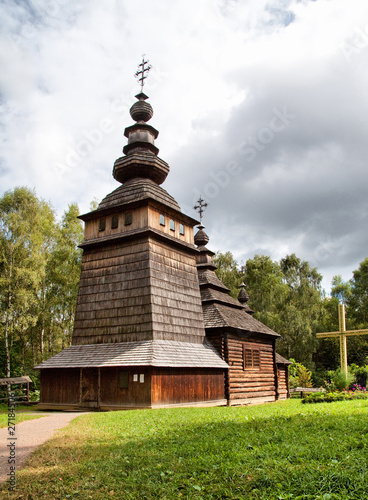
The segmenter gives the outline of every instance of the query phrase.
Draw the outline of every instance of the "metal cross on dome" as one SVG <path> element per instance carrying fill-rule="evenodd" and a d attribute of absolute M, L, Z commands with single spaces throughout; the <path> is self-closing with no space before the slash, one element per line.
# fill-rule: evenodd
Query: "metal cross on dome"
<path fill-rule="evenodd" d="M 208 203 L 207 203 L 203 200 L 201 196 L 197 202 L 198 204 L 194 206 L 194 209 L 199 212 L 200 217 L 200 221 L 202 224 L 202 218 L 204 210 L 208 205 Z"/>
<path fill-rule="evenodd" d="M 145 83 L 144 81 L 147 77 L 148 76 L 148 72 L 152 69 L 152 65 L 149 62 L 149 60 L 145 60 L 145 54 L 143 54 L 142 57 L 142 62 L 138 65 L 138 69 L 135 74 L 135 76 L 140 84 L 141 86 L 141 92 L 143 92 L 143 88 Z"/>

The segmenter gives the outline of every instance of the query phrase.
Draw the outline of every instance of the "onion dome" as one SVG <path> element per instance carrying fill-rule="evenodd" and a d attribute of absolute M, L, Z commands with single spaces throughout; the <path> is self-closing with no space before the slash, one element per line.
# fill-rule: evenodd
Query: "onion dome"
<path fill-rule="evenodd" d="M 153 114 L 153 109 L 150 103 L 145 102 L 148 97 L 142 92 L 135 97 L 138 99 L 138 102 L 134 103 L 130 110 L 130 115 L 134 121 L 139 122 L 148 122 L 152 118 Z"/>
<path fill-rule="evenodd" d="M 146 123 L 153 117 L 153 110 L 151 105 L 146 102 L 148 96 L 142 92 L 135 96 L 138 100 L 130 109 L 130 114 L 132 118 L 137 123 L 125 129 L 124 134 L 128 139 L 128 143 L 123 149 L 124 156 L 116 160 L 113 169 L 113 175 L 116 180 L 123 183 L 135 178 L 144 178 L 153 180 L 158 185 L 162 184 L 166 178 L 169 172 L 169 165 L 157 156 L 159 151 L 154 142 L 159 133 L 156 129 Z"/>
<path fill-rule="evenodd" d="M 199 231 L 195 234 L 194 238 L 194 242 L 196 246 L 201 247 L 205 247 L 209 241 L 209 237 L 208 236 L 204 231 L 204 227 L 201 223 L 198 227 Z"/>
<path fill-rule="evenodd" d="M 240 288 L 241 288 L 238 295 L 238 300 L 241 304 L 245 304 L 249 300 L 249 296 L 245 289 L 245 284 L 243 283 L 241 283 Z"/>

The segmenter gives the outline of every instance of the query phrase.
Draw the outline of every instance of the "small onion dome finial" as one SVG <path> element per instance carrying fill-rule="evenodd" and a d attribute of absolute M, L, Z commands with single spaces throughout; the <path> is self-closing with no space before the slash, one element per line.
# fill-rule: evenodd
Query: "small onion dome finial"
<path fill-rule="evenodd" d="M 138 100 L 138 102 L 134 103 L 130 109 L 130 114 L 133 120 L 137 122 L 148 122 L 152 118 L 153 114 L 153 108 L 149 103 L 145 102 L 148 96 L 142 92 L 135 96 Z"/>
<path fill-rule="evenodd" d="M 238 300 L 241 304 L 245 304 L 249 299 L 249 296 L 245 289 L 245 284 L 243 283 L 241 283 L 240 288 L 241 288 L 238 295 Z"/>
<path fill-rule="evenodd" d="M 206 246 L 209 241 L 209 237 L 208 236 L 204 231 L 204 227 L 201 223 L 198 227 L 199 231 L 195 234 L 194 239 L 194 243 L 199 247 L 201 247 Z"/>

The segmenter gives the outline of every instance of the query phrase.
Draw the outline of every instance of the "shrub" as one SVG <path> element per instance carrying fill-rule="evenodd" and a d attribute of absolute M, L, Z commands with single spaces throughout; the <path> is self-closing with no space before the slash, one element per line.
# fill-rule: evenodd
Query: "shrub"
<path fill-rule="evenodd" d="M 364 391 L 354 391 L 356 392 L 349 391 L 344 392 L 340 392 L 314 393 L 306 395 L 303 399 L 301 403 L 310 403 L 329 402 L 349 400 L 368 399 L 368 393 Z"/>
<path fill-rule="evenodd" d="M 341 391 L 348 388 L 353 382 L 355 379 L 354 375 L 349 372 L 349 370 L 346 375 L 341 369 L 337 369 L 332 379 L 332 381 L 338 391 Z"/>
<path fill-rule="evenodd" d="M 289 368 L 289 382 L 290 388 L 303 387 L 307 388 L 313 386 L 311 381 L 312 377 L 312 373 L 305 366 L 291 358 L 290 360 L 293 364 Z"/>
<path fill-rule="evenodd" d="M 355 379 L 356 383 L 363 387 L 366 387 L 367 383 L 368 373 L 368 365 L 363 366 L 359 366 L 355 364 L 353 364 L 348 367 L 351 372 L 355 377 Z"/>
<path fill-rule="evenodd" d="M 40 398 L 40 392 L 39 390 L 29 391 L 29 401 L 36 402 L 38 402 Z"/>

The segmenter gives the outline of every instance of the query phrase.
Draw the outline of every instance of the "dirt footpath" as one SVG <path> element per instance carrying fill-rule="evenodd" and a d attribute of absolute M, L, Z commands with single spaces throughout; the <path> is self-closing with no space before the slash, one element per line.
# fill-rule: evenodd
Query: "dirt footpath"
<path fill-rule="evenodd" d="M 41 418 L 22 422 L 15 425 L 15 436 L 10 436 L 7 427 L 0 429 L 0 484 L 9 480 L 11 471 L 10 467 L 15 465 L 15 473 L 20 470 L 30 455 L 35 449 L 53 436 L 56 431 L 68 425 L 70 421 L 78 416 L 85 414 L 81 412 L 52 412 L 50 413 L 37 413 L 37 415 L 45 415 Z M 15 459 L 15 464 L 8 464 L 8 459 Z"/>

